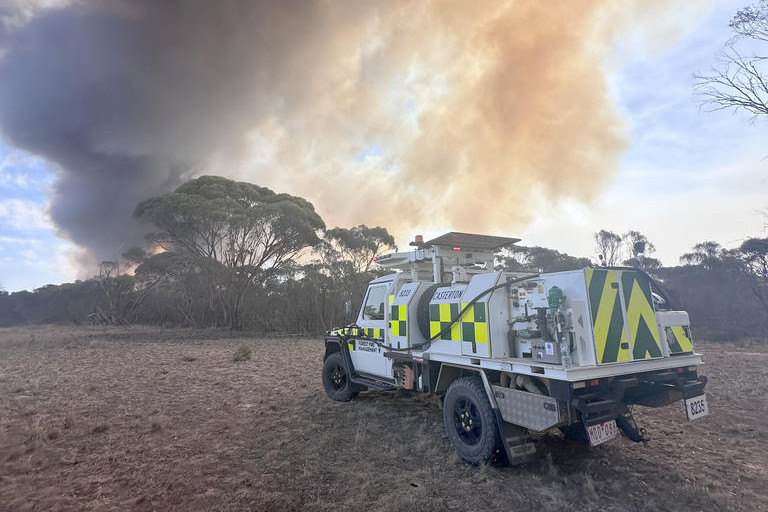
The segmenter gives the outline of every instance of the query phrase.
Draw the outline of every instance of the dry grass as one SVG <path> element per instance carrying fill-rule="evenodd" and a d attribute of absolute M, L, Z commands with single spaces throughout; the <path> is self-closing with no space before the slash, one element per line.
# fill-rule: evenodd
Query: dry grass
<path fill-rule="evenodd" d="M 241 344 L 238 348 L 233 355 L 232 360 L 235 362 L 239 362 L 246 361 L 251 359 L 252 352 L 250 347 L 245 344 Z"/>
<path fill-rule="evenodd" d="M 492 465 L 475 468 L 458 459 L 444 436 L 437 398 L 403 391 L 389 393 L 365 392 L 349 403 L 334 403 L 324 396 L 320 382 L 322 340 L 276 340 L 232 338 L 212 331 L 142 329 L 65 329 L 46 327 L 0 330 L 0 510 L 311 510 L 570 510 L 764 510 L 768 501 L 766 459 L 767 384 L 765 378 L 768 347 L 698 344 L 708 356 L 710 418 L 687 424 L 681 407 L 638 411 L 638 419 L 654 438 L 647 446 L 620 440 L 593 449 L 547 434 L 538 439 L 539 456 L 523 468 Z M 254 358 L 234 364 L 232 355 L 242 345 L 252 349 Z"/>

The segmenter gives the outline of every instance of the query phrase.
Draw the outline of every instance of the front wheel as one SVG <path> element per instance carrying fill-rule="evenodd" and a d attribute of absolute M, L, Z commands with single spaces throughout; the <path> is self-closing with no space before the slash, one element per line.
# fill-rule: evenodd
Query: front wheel
<path fill-rule="evenodd" d="M 481 380 L 477 377 L 461 377 L 453 382 L 449 387 L 445 396 L 443 408 L 444 426 L 448 437 L 455 450 L 462 459 L 475 465 L 487 462 L 502 448 L 501 439 L 495 417 Z"/>
<path fill-rule="evenodd" d="M 323 365 L 322 376 L 323 386 L 326 393 L 330 398 L 336 401 L 348 401 L 357 393 L 353 391 L 353 385 L 346 370 L 341 352 L 334 352 L 326 358 Z"/>

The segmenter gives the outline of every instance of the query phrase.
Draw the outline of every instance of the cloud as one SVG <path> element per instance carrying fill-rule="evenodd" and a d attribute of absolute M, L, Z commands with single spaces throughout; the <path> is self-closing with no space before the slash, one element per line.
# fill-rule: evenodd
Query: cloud
<path fill-rule="evenodd" d="M 56 238 L 49 232 L 35 232 L 27 235 L 9 236 L 0 236 L 0 285 L 10 292 L 26 289 L 33 289 L 46 284 L 74 280 L 78 274 L 73 262 L 72 254 L 73 248 L 69 243 Z M 87 277 L 94 273 L 94 268 L 80 276 Z"/>
<path fill-rule="evenodd" d="M 30 192 L 35 191 L 44 192 L 44 189 L 50 185 L 50 175 L 41 159 L 21 151 L 12 149 L 8 150 L 0 143 L 0 188 L 17 189 Z"/>
<path fill-rule="evenodd" d="M 2 199 L 0 202 L 0 225 L 22 232 L 47 229 L 51 230 L 51 222 L 45 210 L 45 206 L 33 201 L 18 199 Z"/>
<path fill-rule="evenodd" d="M 12 187 L 24 189 L 28 189 L 31 184 L 31 179 L 28 174 L 5 171 L 0 170 L 0 187 Z"/>

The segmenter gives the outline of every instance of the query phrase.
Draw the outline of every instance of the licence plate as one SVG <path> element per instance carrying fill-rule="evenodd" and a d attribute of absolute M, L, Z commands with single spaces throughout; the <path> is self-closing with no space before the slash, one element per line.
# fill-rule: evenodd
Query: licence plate
<path fill-rule="evenodd" d="M 588 426 L 587 430 L 591 447 L 595 446 L 610 440 L 618 435 L 618 428 L 615 420 L 611 420 L 596 425 Z"/>
<path fill-rule="evenodd" d="M 689 421 L 705 416 L 709 414 L 706 395 L 701 395 L 696 397 L 690 398 L 685 400 L 685 406 L 687 417 Z"/>

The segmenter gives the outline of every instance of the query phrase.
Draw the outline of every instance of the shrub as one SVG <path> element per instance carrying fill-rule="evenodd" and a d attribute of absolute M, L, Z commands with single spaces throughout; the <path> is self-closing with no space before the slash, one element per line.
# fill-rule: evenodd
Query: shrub
<path fill-rule="evenodd" d="M 251 359 L 251 349 L 248 345 L 242 344 L 235 352 L 232 359 L 236 362 L 239 362 Z"/>

